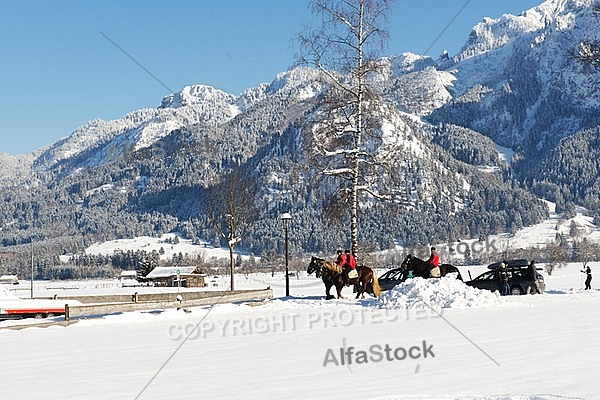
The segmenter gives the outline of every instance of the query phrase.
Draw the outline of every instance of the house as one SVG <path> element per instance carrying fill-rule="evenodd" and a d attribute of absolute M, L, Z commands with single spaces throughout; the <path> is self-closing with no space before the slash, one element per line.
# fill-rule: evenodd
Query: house
<path fill-rule="evenodd" d="M 0 284 L 15 284 L 13 285 L 19 284 L 18 277 L 15 275 L 4 275 L 0 276 Z"/>
<path fill-rule="evenodd" d="M 178 287 L 178 286 L 185 287 L 202 287 L 206 286 L 204 278 L 205 278 L 205 274 L 196 273 L 197 266 L 172 266 L 170 267 L 157 267 L 150 272 L 145 278 L 155 286 Z"/>
<path fill-rule="evenodd" d="M 122 287 L 132 287 L 139 286 L 141 285 L 139 281 L 137 279 L 137 271 L 133 270 L 126 270 L 128 271 L 123 271 L 121 272 L 119 281 Z"/>

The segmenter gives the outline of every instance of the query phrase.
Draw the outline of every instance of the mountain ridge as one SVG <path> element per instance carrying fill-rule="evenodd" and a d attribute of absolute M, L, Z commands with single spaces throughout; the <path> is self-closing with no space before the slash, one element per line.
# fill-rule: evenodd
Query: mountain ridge
<path fill-rule="evenodd" d="M 382 107 L 371 107 L 369 114 L 376 127 L 375 156 L 384 160 L 385 168 L 371 173 L 370 178 L 389 193 L 389 201 L 381 203 L 367 197 L 361 203 L 362 238 L 367 248 L 380 249 L 394 244 L 427 243 L 513 231 L 545 219 L 548 208 L 531 193 L 556 200 L 559 210 L 569 202 L 590 205 L 595 190 L 582 190 L 582 185 L 598 182 L 587 177 L 568 177 L 561 173 L 576 155 L 564 139 L 600 125 L 600 95 L 592 87 L 599 74 L 578 63 L 570 54 L 579 40 L 593 34 L 591 0 L 549 0 L 519 16 L 506 15 L 480 22 L 457 56 L 444 55 L 438 59 L 407 53 L 382 60 L 383 67 L 372 83 L 384 100 Z M 0 207 L 0 223 L 9 224 L 1 235 L 4 247 L 22 246 L 32 240 L 61 241 L 62 251 L 75 251 L 91 240 L 180 232 L 185 236 L 218 242 L 203 209 L 209 187 L 236 168 L 253 176 L 259 184 L 257 203 L 261 212 L 253 230 L 241 245 L 249 252 L 260 253 L 281 247 L 278 215 L 283 211 L 295 214 L 296 251 L 318 252 L 346 242 L 343 218 L 325 218 L 328 199 L 340 188 L 340 183 L 320 176 L 309 138 L 322 115 L 326 82 L 316 70 L 302 67 L 279 73 L 272 82 L 261 84 L 235 96 L 206 85 L 190 85 L 164 98 L 159 107 L 134 111 L 114 121 L 94 120 L 74 131 L 72 135 L 45 148 L 31 162 L 41 184 L 36 194 L 23 189 L 0 190 L 7 203 Z M 514 163 L 508 166 L 499 156 L 496 144 L 515 150 Z M 591 134 L 577 136 L 576 144 L 594 140 Z M 559 162 L 544 174 L 543 166 Z M 551 157 L 557 144 L 556 150 L 565 157 Z"/>

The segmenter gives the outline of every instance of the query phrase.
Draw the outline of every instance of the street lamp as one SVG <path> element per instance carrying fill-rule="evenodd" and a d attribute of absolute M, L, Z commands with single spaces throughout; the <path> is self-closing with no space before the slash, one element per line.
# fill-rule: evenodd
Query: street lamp
<path fill-rule="evenodd" d="M 32 300 L 34 297 L 34 264 L 33 245 L 33 236 L 31 239 L 31 272 L 30 291 L 30 296 Z"/>
<path fill-rule="evenodd" d="M 280 216 L 283 223 L 285 234 L 285 267 L 286 289 L 286 297 L 289 297 L 290 293 L 289 292 L 289 283 L 288 260 L 288 232 L 290 224 L 292 217 L 290 213 L 285 213 Z"/>

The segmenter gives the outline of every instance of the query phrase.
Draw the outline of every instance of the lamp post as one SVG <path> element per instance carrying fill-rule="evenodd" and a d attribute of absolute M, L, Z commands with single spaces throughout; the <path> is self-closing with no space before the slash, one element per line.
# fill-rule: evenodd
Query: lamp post
<path fill-rule="evenodd" d="M 287 213 L 283 213 L 280 217 L 283 223 L 285 235 L 285 268 L 286 290 L 286 297 L 289 297 L 290 293 L 289 292 L 289 282 L 288 259 L 288 233 L 290 222 L 292 218 L 291 214 Z"/>
<path fill-rule="evenodd" d="M 31 269 L 30 294 L 30 298 L 33 299 L 34 297 L 34 264 L 33 245 L 33 237 L 31 240 Z"/>

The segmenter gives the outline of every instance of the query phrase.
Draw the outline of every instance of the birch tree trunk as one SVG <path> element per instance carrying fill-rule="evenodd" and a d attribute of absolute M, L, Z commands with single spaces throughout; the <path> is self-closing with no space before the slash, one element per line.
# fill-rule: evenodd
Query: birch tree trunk
<path fill-rule="evenodd" d="M 359 204 L 361 191 L 368 189 L 364 183 L 363 167 L 369 160 L 369 153 L 365 147 L 366 94 L 375 92 L 369 89 L 366 77 L 379 69 L 378 51 L 383 49 L 388 34 L 380 27 L 390 11 L 390 0 L 314 0 L 312 4 L 313 13 L 322 16 L 323 26 L 318 30 L 308 30 L 299 36 L 301 47 L 300 62 L 313 66 L 320 70 L 330 88 L 329 105 L 331 120 L 317 131 L 313 140 L 318 153 L 331 158 L 331 163 L 321 171 L 322 175 L 339 177 L 350 186 L 342 190 L 349 192 L 342 196 L 347 199 L 351 248 L 354 254 L 359 254 Z M 344 138 L 351 135 L 350 143 Z"/>

